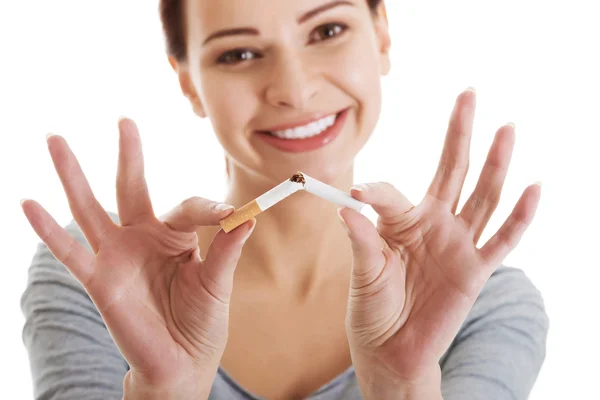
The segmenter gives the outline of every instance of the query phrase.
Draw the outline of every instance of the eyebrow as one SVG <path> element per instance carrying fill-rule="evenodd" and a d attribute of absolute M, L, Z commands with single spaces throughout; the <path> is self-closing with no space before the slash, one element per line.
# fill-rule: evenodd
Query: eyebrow
<path fill-rule="evenodd" d="M 242 35 L 247 35 L 258 36 L 260 33 L 258 29 L 250 27 L 242 27 L 230 29 L 220 30 L 213 33 L 204 40 L 203 45 L 205 45 L 213 40 L 224 37 Z M 334 0 L 334 1 L 327 3 L 305 13 L 297 19 L 298 24 L 301 24 L 318 15 L 326 11 L 339 6 L 354 6 L 353 2 L 346 0 Z"/>
<path fill-rule="evenodd" d="M 319 14 L 324 12 L 335 7 L 342 6 L 354 6 L 353 2 L 346 0 L 336 0 L 318 7 L 312 10 L 307 12 L 300 17 L 299 17 L 297 21 L 299 24 L 303 23 Z"/>
<path fill-rule="evenodd" d="M 244 35 L 252 35 L 256 36 L 259 35 L 259 31 L 255 28 L 247 27 L 240 27 L 242 28 L 237 28 L 221 30 L 217 31 L 208 36 L 203 43 L 204 46 L 209 42 L 215 39 L 229 36 Z"/>

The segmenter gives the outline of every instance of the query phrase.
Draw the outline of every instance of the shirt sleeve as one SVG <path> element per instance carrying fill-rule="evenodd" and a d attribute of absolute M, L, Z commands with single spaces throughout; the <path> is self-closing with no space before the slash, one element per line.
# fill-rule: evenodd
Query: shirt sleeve
<path fill-rule="evenodd" d="M 27 286 L 21 298 L 21 306 L 25 319 L 22 336 L 29 357 L 35 400 L 91 399 L 122 399 L 123 391 L 123 380 L 128 368 L 127 364 L 110 336 L 101 316 L 85 290 L 53 255 L 44 243 L 39 243 L 29 268 Z M 73 220 L 66 228 L 69 233 L 87 248 L 91 250 L 83 234 Z"/>
<path fill-rule="evenodd" d="M 541 294 L 522 270 L 502 265 L 492 275 L 483 289 L 453 342 L 440 361 L 442 372 L 442 394 L 444 400 L 527 400 L 545 359 L 547 334 L 549 327 L 549 321 Z"/>

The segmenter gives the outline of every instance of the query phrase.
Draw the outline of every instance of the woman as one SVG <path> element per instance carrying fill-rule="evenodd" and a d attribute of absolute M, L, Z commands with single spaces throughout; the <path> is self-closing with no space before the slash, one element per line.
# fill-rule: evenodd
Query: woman
<path fill-rule="evenodd" d="M 140 138 L 134 121 L 121 119 L 117 184 L 118 216 L 101 209 L 65 140 L 59 136 L 48 137 L 49 150 L 75 219 L 65 230 L 36 202 L 28 199 L 21 205 L 31 225 L 43 241 L 34 258 L 22 306 L 27 319 L 23 337 L 30 355 L 36 398 L 219 399 L 475 399 L 526 399 L 544 360 L 548 321 L 539 292 L 520 270 L 500 265 L 532 221 L 540 195 L 539 185 L 529 186 L 500 230 L 479 249 L 476 244 L 498 202 L 514 142 L 514 126 L 499 128 L 477 187 L 459 214 L 455 212 L 467 169 L 476 93 L 469 89 L 457 97 L 439 167 L 423 201 L 414 207 L 396 188 L 383 182 L 357 186 L 350 194 L 373 207 L 379 215 L 377 226 L 352 209 L 340 209 L 341 225 L 334 206 L 307 193 L 298 193 L 228 234 L 219 229 L 219 221 L 244 204 L 300 171 L 348 192 L 353 184 L 353 160 L 373 132 L 380 110 L 380 75 L 388 73 L 390 41 L 383 2 L 372 0 L 329 0 L 249 1 L 163 0 L 160 7 L 170 62 L 196 115 L 209 118 L 226 153 L 230 189 L 224 204 L 194 196 L 160 218 L 155 217 L 145 181 Z"/>

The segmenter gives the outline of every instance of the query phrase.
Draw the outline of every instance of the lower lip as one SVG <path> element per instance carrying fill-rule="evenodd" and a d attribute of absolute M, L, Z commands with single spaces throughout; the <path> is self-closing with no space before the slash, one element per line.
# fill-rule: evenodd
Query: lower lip
<path fill-rule="evenodd" d="M 332 142 L 340 134 L 345 122 L 348 112 L 348 108 L 338 115 L 334 124 L 319 134 L 308 138 L 296 139 L 282 139 L 268 133 L 262 132 L 258 132 L 260 138 L 279 150 L 292 153 L 300 153 L 315 150 L 323 147 Z"/>

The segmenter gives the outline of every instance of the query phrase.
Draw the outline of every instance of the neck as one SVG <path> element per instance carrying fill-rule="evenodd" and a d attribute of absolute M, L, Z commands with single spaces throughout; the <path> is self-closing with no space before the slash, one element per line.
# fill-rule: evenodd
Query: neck
<path fill-rule="evenodd" d="M 340 223 L 337 213 L 338 206 L 302 190 L 290 196 L 257 216 L 257 224 L 251 237 L 246 244 L 236 272 L 243 282 L 255 285 L 263 283 L 276 290 L 283 290 L 291 295 L 304 298 L 333 280 L 339 281 L 349 276 L 352 260 L 350 243 L 346 232 Z M 246 170 L 229 165 L 229 180 L 230 188 L 226 202 L 238 208 L 280 183 L 287 177 L 273 179 L 249 174 Z M 346 192 L 353 183 L 353 172 L 351 167 L 334 181 L 325 182 Z"/>

